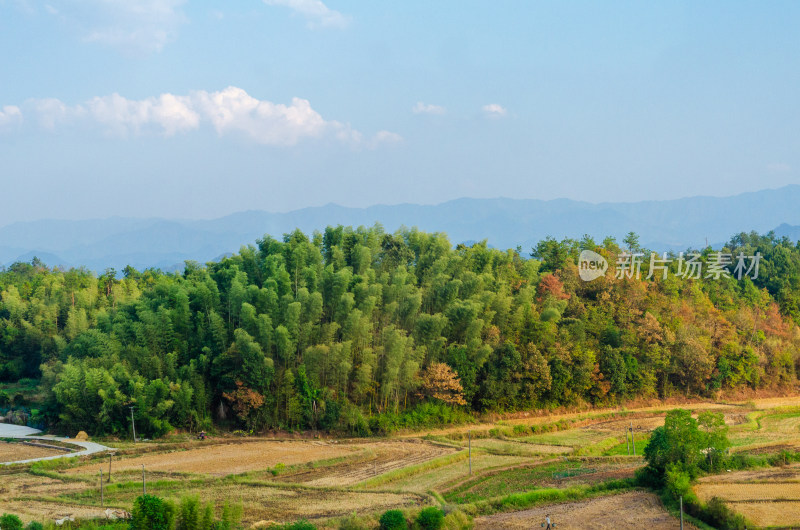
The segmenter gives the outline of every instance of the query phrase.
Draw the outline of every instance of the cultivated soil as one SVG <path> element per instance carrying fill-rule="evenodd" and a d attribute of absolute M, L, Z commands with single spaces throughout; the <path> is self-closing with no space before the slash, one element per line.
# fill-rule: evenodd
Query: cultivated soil
<path fill-rule="evenodd" d="M 258 442 L 218 444 L 186 450 L 156 454 L 150 454 L 117 460 L 113 464 L 113 471 L 140 470 L 143 464 L 147 471 L 170 473 L 191 473 L 221 476 L 271 468 L 279 464 L 287 466 L 346 456 L 350 455 L 355 449 L 348 444 L 317 441 L 262 441 Z M 80 468 L 70 469 L 69 473 L 97 473 L 97 465 L 89 465 Z"/>
<path fill-rule="evenodd" d="M 505 513 L 476 518 L 475 530 L 526 529 L 539 528 L 548 514 L 559 530 L 579 530 L 596 529 L 621 530 L 625 529 L 636 530 L 673 530 L 679 527 L 679 521 L 668 513 L 654 494 L 643 492 L 631 492 L 622 494 L 554 505 L 544 506 L 522 511 Z M 685 529 L 697 530 L 694 526 L 685 523 Z"/>

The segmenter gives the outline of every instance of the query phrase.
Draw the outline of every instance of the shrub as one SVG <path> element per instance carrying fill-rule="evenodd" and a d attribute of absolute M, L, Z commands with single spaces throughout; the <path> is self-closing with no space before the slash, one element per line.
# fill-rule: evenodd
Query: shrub
<path fill-rule="evenodd" d="M 443 520 L 442 530 L 467 530 L 473 528 L 473 523 L 472 518 L 461 510 L 456 510 L 447 514 Z"/>
<path fill-rule="evenodd" d="M 528 433 L 528 427 L 524 425 L 515 425 L 513 428 L 513 433 L 518 436 L 520 435 L 524 435 Z"/>
<path fill-rule="evenodd" d="M 723 528 L 731 530 L 741 530 L 746 529 L 746 521 L 742 515 L 734 513 L 725 505 L 723 501 L 716 497 L 712 497 L 707 504 L 705 510 L 705 517 L 706 521 L 719 528 Z"/>
<path fill-rule="evenodd" d="M 427 507 L 420 512 L 416 519 L 416 526 L 421 530 L 439 530 L 442 526 L 444 517 L 444 513 L 438 507 Z"/>
<path fill-rule="evenodd" d="M 23 530 L 23 524 L 20 518 L 15 515 L 11 514 L 5 514 L 0 517 L 0 529 L 5 530 Z"/>
<path fill-rule="evenodd" d="M 388 510 L 382 514 L 379 520 L 380 524 L 380 530 L 406 530 L 408 527 L 404 514 L 399 510 Z"/>
<path fill-rule="evenodd" d="M 25 530 L 44 530 L 44 527 L 42 523 L 37 522 L 33 521 L 35 522 L 30 522 L 25 528 Z"/>
<path fill-rule="evenodd" d="M 136 498 L 133 509 L 129 528 L 132 530 L 171 530 L 174 522 L 174 510 L 172 505 L 158 497 L 153 495 L 145 494 Z"/>

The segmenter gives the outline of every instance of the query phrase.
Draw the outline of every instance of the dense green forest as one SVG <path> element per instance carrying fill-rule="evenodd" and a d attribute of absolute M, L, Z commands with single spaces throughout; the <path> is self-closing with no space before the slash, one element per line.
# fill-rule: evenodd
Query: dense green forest
<path fill-rule="evenodd" d="M 614 240 L 545 240 L 529 252 L 493 249 L 484 242 L 453 247 L 444 234 L 405 229 L 390 235 L 379 226 L 369 228 L 330 227 L 309 237 L 298 230 L 278 240 L 268 236 L 232 256 L 206 265 L 189 262 L 181 274 L 128 268 L 120 276 L 112 269 L 99 276 L 84 270 L 54 271 L 38 261 L 17 263 L 0 273 L 0 381 L 41 380 L 39 415 L 58 430 L 128 435 L 130 406 L 136 406 L 137 430 L 154 437 L 176 428 L 195 430 L 215 425 L 258 430 L 269 428 L 335 430 L 357 434 L 386 431 L 427 416 L 446 421 L 480 411 L 508 411 L 579 404 L 608 404 L 631 398 L 702 395 L 737 387 L 753 389 L 794 385 L 800 349 L 800 245 L 768 235 L 740 234 L 727 243 L 726 252 L 762 253 L 759 278 L 683 279 L 673 274 L 646 279 L 647 259 L 640 278 L 614 278 L 613 263 L 621 248 Z M 581 282 L 575 260 L 582 249 L 596 250 L 613 265 L 605 278 Z M 640 251 L 633 233 L 621 244 L 629 251 Z M 8 406 L 14 397 L 0 394 L 0 408 Z"/>

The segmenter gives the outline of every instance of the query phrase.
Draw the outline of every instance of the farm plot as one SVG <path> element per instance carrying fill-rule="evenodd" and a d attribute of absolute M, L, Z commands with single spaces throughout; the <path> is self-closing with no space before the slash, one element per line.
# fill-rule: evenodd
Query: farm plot
<path fill-rule="evenodd" d="M 522 492 L 537 488 L 564 488 L 581 484 L 594 484 L 611 480 L 632 477 L 636 469 L 642 465 L 638 462 L 616 461 L 609 459 L 591 459 L 586 461 L 576 460 L 565 461 L 561 460 L 550 460 L 537 465 L 520 466 L 488 473 L 462 483 L 446 492 L 444 496 L 448 501 L 462 503 L 514 493 Z"/>
<path fill-rule="evenodd" d="M 210 502 L 219 508 L 225 501 L 242 505 L 244 514 L 243 522 L 248 525 L 261 520 L 290 521 L 303 518 L 316 519 L 343 516 L 355 511 L 362 512 L 381 511 L 392 508 L 401 508 L 430 501 L 429 496 L 410 493 L 376 492 L 329 488 L 318 488 L 270 483 L 254 480 L 223 478 L 207 478 L 181 481 L 154 481 L 148 485 L 148 492 L 177 503 L 183 496 L 196 495 L 203 502 Z M 108 487 L 105 497 L 106 505 L 128 509 L 142 492 L 138 483 L 126 483 L 115 488 Z M 99 491 L 92 489 L 74 493 L 67 493 L 46 501 L 58 502 L 62 506 L 99 507 Z"/>
<path fill-rule="evenodd" d="M 315 486 L 349 486 L 371 478 L 403 468 L 420 464 L 440 456 L 454 452 L 454 448 L 413 440 L 346 444 L 351 451 L 360 451 L 365 458 L 349 459 L 339 464 L 309 469 L 304 469 L 279 475 L 275 480 L 281 482 L 300 483 Z"/>
<path fill-rule="evenodd" d="M 609 432 L 579 428 L 548 433 L 538 434 L 521 438 L 518 440 L 530 443 L 541 445 L 552 445 L 566 447 L 570 447 L 575 449 L 594 444 L 599 442 L 609 437 Z"/>
<path fill-rule="evenodd" d="M 694 489 L 699 498 L 705 501 L 717 496 L 727 502 L 730 508 L 740 513 L 759 526 L 777 526 L 800 525 L 800 466 L 795 465 L 785 468 L 775 468 L 766 470 L 744 471 L 702 478 Z"/>
<path fill-rule="evenodd" d="M 640 530 L 644 528 L 651 530 L 673 530 L 679 526 L 678 521 L 667 512 L 654 494 L 643 492 L 631 492 L 575 502 L 544 506 L 522 511 L 505 513 L 477 518 L 475 530 L 524 529 L 538 528 L 548 514 L 560 530 L 584 529 L 613 530 Z M 687 529 L 696 530 L 694 526 L 686 524 Z"/>
<path fill-rule="evenodd" d="M 472 449 L 483 449 L 487 452 L 497 454 L 502 454 L 533 457 L 544 455 L 564 454 L 572 452 L 572 448 L 568 446 L 530 443 L 510 440 L 501 440 L 490 438 L 486 438 L 472 441 Z M 466 443 L 461 444 L 466 448 Z"/>
<path fill-rule="evenodd" d="M 426 492 L 431 490 L 440 491 L 469 479 L 469 463 L 467 458 L 445 466 L 398 478 L 379 486 L 384 489 L 419 492 Z M 473 450 L 472 459 L 472 469 L 473 477 L 489 472 L 531 462 L 529 457 L 488 454 L 477 450 Z"/>
<path fill-rule="evenodd" d="M 293 441 L 260 441 L 256 442 L 221 444 L 168 453 L 150 454 L 122 459 L 113 463 L 115 472 L 140 470 L 143 464 L 148 471 L 167 473 L 194 473 L 221 476 L 265 469 L 281 464 L 288 466 L 350 455 L 356 449 L 351 445 L 340 443 Z M 97 465 L 88 465 L 69 470 L 70 473 L 97 473 Z"/>
<path fill-rule="evenodd" d="M 42 447 L 38 447 L 18 442 L 0 442 L 0 462 L 9 462 L 60 455 L 64 454 L 64 451 Z"/>

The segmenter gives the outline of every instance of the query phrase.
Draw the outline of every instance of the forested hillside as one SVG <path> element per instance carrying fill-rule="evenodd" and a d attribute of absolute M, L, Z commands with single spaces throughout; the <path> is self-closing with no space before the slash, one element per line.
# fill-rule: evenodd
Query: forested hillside
<path fill-rule="evenodd" d="M 428 414 L 443 422 L 470 411 L 506 411 L 582 403 L 604 404 L 638 396 L 703 395 L 734 387 L 761 388 L 795 384 L 800 345 L 800 246 L 768 236 L 742 234 L 732 239 L 725 251 L 763 254 L 758 279 L 686 280 L 673 275 L 646 280 L 646 259 L 641 279 L 615 279 L 612 263 L 621 250 L 615 241 L 543 241 L 531 252 L 494 250 L 483 243 L 453 248 L 445 235 L 408 230 L 387 234 L 378 226 L 371 228 L 329 228 L 310 237 L 297 231 L 278 240 L 267 237 L 216 264 L 188 263 L 182 275 L 126 269 L 121 279 L 111 270 L 98 277 L 83 270 L 55 271 L 38 262 L 15 264 L 0 275 L 0 381 L 40 378 L 44 401 L 39 412 L 59 429 L 123 435 L 129 430 L 130 405 L 136 406 L 137 429 L 153 437 L 175 428 L 201 429 L 216 423 L 230 427 L 340 430 L 353 433 L 384 432 Z M 583 248 L 605 254 L 612 265 L 605 277 L 588 283 L 580 280 L 575 258 Z M 634 236 L 624 246 L 639 251 Z M 0 394 L 0 408 L 13 397 Z"/>

